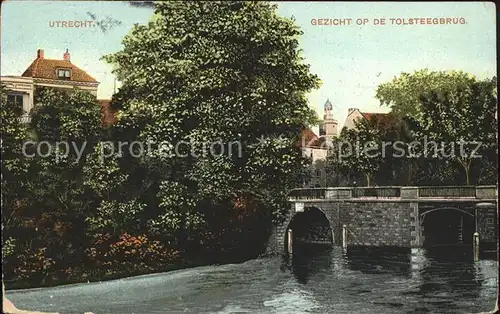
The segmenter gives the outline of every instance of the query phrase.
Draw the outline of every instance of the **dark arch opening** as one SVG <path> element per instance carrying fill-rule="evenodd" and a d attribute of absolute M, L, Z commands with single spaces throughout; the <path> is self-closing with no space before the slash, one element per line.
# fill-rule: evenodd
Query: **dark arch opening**
<path fill-rule="evenodd" d="M 444 208 L 440 209 L 435 209 L 421 215 L 422 223 L 422 235 L 425 236 L 423 246 L 428 248 L 432 247 L 447 246 L 465 246 L 472 245 L 473 239 L 473 235 L 475 231 L 475 218 L 473 214 L 466 211 L 453 208 Z"/>
<path fill-rule="evenodd" d="M 323 212 L 317 208 L 313 207 L 306 207 L 303 212 L 296 213 L 290 222 L 286 230 L 285 239 L 285 250 L 287 253 L 291 253 L 289 249 L 290 237 L 291 235 L 292 253 L 313 247 L 324 246 L 332 247 L 333 243 L 333 235 L 332 228 L 329 221 Z"/>

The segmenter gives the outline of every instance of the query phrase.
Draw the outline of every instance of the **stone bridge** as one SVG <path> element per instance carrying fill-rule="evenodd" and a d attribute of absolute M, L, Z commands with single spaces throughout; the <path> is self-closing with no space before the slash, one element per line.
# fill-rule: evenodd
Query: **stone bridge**
<path fill-rule="evenodd" d="M 268 253 L 290 253 L 295 243 L 325 243 L 347 247 L 357 246 L 394 247 L 427 247 L 443 245 L 467 245 L 473 243 L 473 233 L 479 233 L 481 248 L 496 247 L 497 232 L 497 186 L 450 186 L 428 187 L 419 187 L 345 187 L 296 189 L 291 191 L 289 195 L 290 208 L 285 220 L 274 228 L 268 243 Z"/>

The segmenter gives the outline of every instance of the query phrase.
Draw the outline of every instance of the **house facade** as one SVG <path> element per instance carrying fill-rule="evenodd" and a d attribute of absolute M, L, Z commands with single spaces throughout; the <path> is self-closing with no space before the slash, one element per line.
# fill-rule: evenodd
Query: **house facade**
<path fill-rule="evenodd" d="M 34 91 L 37 86 L 41 86 L 66 89 L 76 88 L 88 91 L 96 96 L 99 83 L 97 80 L 71 62 L 70 55 L 68 50 L 63 54 L 62 59 L 50 59 L 45 57 L 43 49 L 38 49 L 35 59 L 22 74 L 21 76 L 1 76 L 0 82 L 8 89 L 7 100 L 13 103 L 24 111 L 23 120 L 27 122 L 29 113 L 35 105 Z"/>

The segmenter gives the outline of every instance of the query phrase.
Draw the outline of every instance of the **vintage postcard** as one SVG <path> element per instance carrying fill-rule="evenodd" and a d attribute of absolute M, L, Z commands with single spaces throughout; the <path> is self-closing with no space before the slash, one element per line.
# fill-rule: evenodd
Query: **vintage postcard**
<path fill-rule="evenodd" d="M 498 313 L 497 10 L 493 2 L 282 2 L 254 1 L 40 1 L 10 0 L 1 2 L 1 180 L 3 313 L 88 313 L 101 314 L 196 313 Z"/>

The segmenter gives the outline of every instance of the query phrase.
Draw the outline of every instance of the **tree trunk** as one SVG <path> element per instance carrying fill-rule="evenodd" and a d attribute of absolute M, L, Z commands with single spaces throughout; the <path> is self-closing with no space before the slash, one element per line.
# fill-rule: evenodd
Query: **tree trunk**
<path fill-rule="evenodd" d="M 409 168 L 407 180 L 407 185 L 412 185 L 412 174 L 413 168 L 413 164 L 410 160 L 409 164 Z"/>
<path fill-rule="evenodd" d="M 466 185 L 470 185 L 470 164 L 468 164 L 468 165 L 463 168 L 465 168 L 466 180 Z"/>
<path fill-rule="evenodd" d="M 458 158 L 458 162 L 461 164 L 465 171 L 466 179 L 466 185 L 470 185 L 470 168 L 472 161 L 472 159 L 466 160 L 464 160 L 460 158 Z"/>

